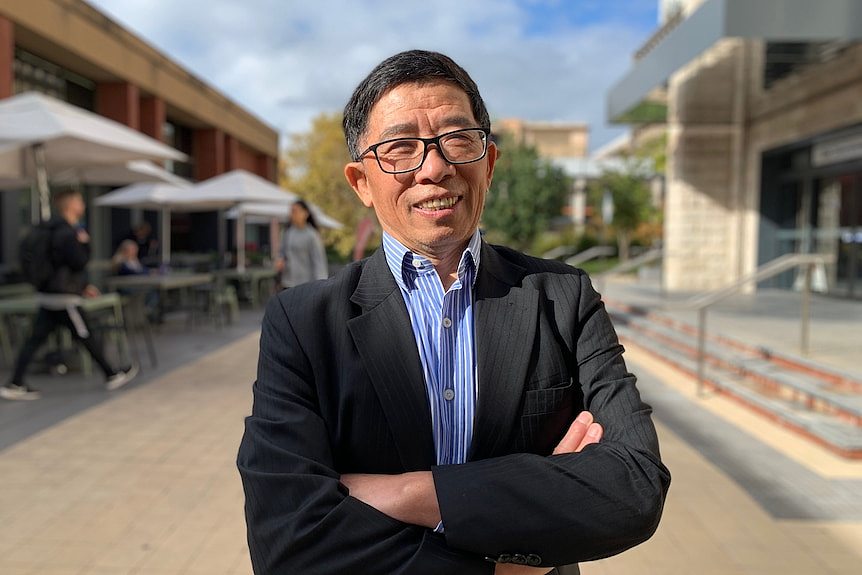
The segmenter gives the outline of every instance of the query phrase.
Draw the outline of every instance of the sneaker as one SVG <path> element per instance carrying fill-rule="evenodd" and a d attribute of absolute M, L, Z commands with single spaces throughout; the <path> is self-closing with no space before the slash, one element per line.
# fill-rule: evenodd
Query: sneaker
<path fill-rule="evenodd" d="M 35 400 L 41 398 L 41 392 L 26 385 L 19 385 L 10 383 L 0 388 L 0 397 L 9 400 Z"/>
<path fill-rule="evenodd" d="M 139 370 L 138 366 L 133 364 L 133 365 L 126 369 L 127 370 L 120 371 L 110 376 L 106 380 L 106 388 L 110 391 L 116 390 L 130 382 L 137 374 Z"/>

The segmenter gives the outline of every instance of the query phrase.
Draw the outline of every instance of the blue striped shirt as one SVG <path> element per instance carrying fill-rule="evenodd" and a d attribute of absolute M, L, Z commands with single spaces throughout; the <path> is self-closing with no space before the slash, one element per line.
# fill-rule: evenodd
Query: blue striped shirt
<path fill-rule="evenodd" d="M 444 294 L 441 280 L 431 262 L 423 256 L 413 253 L 387 233 L 383 233 L 383 245 L 388 265 L 402 293 L 409 315 L 423 369 L 426 389 L 430 406 L 437 465 L 465 463 L 471 445 L 477 392 L 473 313 L 473 289 L 480 260 L 481 237 L 477 229 L 460 259 L 457 271 L 457 278 Z"/>

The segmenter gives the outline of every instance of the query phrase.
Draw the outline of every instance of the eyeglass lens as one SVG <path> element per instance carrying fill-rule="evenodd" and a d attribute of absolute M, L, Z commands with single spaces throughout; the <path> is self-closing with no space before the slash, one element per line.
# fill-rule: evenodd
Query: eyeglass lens
<path fill-rule="evenodd" d="M 382 168 L 386 171 L 409 171 L 419 168 L 425 159 L 425 142 L 421 139 L 403 138 L 384 143 L 376 148 L 376 154 Z M 485 132 L 480 129 L 468 129 L 441 135 L 438 139 L 440 152 L 448 162 L 456 164 L 473 162 L 481 158 L 485 152 L 486 140 Z"/>

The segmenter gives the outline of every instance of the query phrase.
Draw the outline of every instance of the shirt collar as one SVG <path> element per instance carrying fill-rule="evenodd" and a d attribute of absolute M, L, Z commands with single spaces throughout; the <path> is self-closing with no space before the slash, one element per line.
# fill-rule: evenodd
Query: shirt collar
<path fill-rule="evenodd" d="M 404 290 L 410 291 L 415 287 L 414 278 L 421 274 L 437 273 L 429 260 L 423 256 L 415 254 L 384 230 L 382 243 L 388 266 L 397 284 Z M 472 269 L 471 288 L 475 283 L 481 257 L 481 235 L 478 228 L 471 237 L 460 259 L 457 272 L 459 280 L 463 283 L 468 270 Z"/>

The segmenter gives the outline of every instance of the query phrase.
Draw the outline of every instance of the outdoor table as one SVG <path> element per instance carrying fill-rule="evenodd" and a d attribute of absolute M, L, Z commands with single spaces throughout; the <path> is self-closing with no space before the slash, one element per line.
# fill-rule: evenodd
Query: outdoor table
<path fill-rule="evenodd" d="M 181 307 L 188 307 L 188 290 L 194 287 L 211 285 L 214 279 L 213 274 L 198 274 L 168 273 L 166 274 L 152 274 L 128 275 L 111 277 L 106 279 L 106 284 L 110 290 L 138 291 L 149 289 L 156 289 L 160 291 L 159 305 L 163 312 L 168 292 L 177 290 L 180 294 Z"/>
<path fill-rule="evenodd" d="M 217 272 L 220 277 L 225 280 L 233 280 L 239 283 L 243 292 L 248 293 L 252 307 L 258 307 L 259 304 L 266 299 L 263 290 L 267 280 L 275 280 L 277 272 L 274 268 L 247 268 L 243 270 L 239 270 L 235 268 L 222 270 Z"/>
<path fill-rule="evenodd" d="M 6 363 L 10 364 L 14 359 L 14 355 L 8 325 L 11 318 L 18 317 L 34 318 L 39 308 L 37 296 L 34 294 L 30 295 L 8 298 L 0 298 L 0 350 Z M 112 327 L 116 327 L 120 334 L 118 341 L 119 352 L 122 358 L 127 358 L 129 353 L 129 346 L 124 321 L 121 297 L 116 293 L 107 293 L 91 298 L 82 298 L 81 308 L 88 313 L 110 311 L 112 315 Z M 91 372 L 91 367 L 89 355 L 83 353 L 82 360 L 83 371 L 88 374 Z"/>

